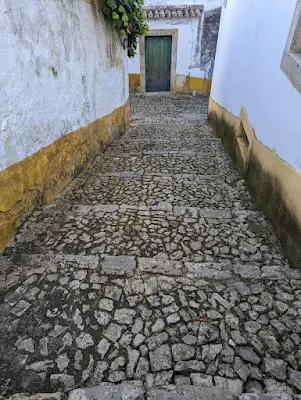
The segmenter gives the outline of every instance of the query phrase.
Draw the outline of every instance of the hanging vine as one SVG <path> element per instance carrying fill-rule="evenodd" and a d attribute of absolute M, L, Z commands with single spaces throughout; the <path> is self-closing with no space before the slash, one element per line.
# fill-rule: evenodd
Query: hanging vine
<path fill-rule="evenodd" d="M 105 0 L 103 9 L 105 17 L 112 22 L 114 30 L 117 32 L 125 48 L 127 47 L 129 57 L 134 57 L 137 47 L 138 38 L 143 35 L 148 31 L 148 26 L 146 22 L 142 6 L 145 2 L 142 0 Z"/>

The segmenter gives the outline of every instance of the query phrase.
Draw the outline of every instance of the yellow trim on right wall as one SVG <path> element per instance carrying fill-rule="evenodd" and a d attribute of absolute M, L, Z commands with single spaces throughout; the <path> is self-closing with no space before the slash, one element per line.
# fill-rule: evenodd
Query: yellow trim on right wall
<path fill-rule="evenodd" d="M 288 259 L 293 267 L 301 268 L 301 174 L 294 169 L 270 149 L 257 139 L 254 132 L 254 137 L 248 158 L 247 166 L 243 172 L 243 175 L 254 198 L 259 207 L 265 212 L 270 221 L 273 225 Z M 208 118 L 217 136 L 221 138 L 225 149 L 232 157 L 238 168 L 240 161 L 236 150 L 237 144 L 237 135 L 242 122 L 210 97 L 209 104 Z"/>

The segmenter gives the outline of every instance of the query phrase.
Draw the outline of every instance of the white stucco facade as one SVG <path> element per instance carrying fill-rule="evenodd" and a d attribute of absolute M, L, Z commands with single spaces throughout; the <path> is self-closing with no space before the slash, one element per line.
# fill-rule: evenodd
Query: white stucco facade
<path fill-rule="evenodd" d="M 109 113 L 126 102 L 128 97 L 127 64 L 126 52 L 120 45 L 117 38 L 106 25 L 100 13 L 96 11 L 94 1 L 46 0 L 42 1 L 30 0 L 25 2 L 12 0 L 0 0 L 0 85 L 1 89 L 0 106 L 0 171 L 29 156 L 51 143 L 63 135 L 73 131 Z"/>
<path fill-rule="evenodd" d="M 178 29 L 177 55 L 176 74 L 184 77 L 188 76 L 200 78 L 211 78 L 206 67 L 202 66 L 201 59 L 203 25 L 205 12 L 220 8 L 223 0 L 210 0 L 196 1 L 192 0 L 188 1 L 174 0 L 168 0 L 159 2 L 148 0 L 150 1 L 145 1 L 145 6 L 153 6 L 157 7 L 171 5 L 175 6 L 180 5 L 201 5 L 204 7 L 201 18 L 181 18 L 149 19 L 148 23 L 150 30 L 163 30 Z M 129 60 L 129 74 L 140 74 L 140 67 L 139 46 L 135 57 Z"/>
<path fill-rule="evenodd" d="M 184 75 L 193 74 L 193 76 L 203 77 L 205 73 L 195 66 L 200 62 L 200 49 L 197 45 L 200 40 L 201 30 L 201 20 L 196 18 L 192 19 L 183 18 L 181 19 L 162 19 L 147 21 L 151 30 L 172 29 L 178 29 L 178 46 L 176 72 L 177 74 Z M 140 73 L 139 46 L 135 58 L 129 59 L 129 73 Z"/>
<path fill-rule="evenodd" d="M 223 6 L 211 96 L 213 100 L 238 118 L 242 105 L 246 108 L 249 119 L 259 140 L 298 171 L 301 172 L 301 120 L 300 116 L 301 106 L 301 95 L 295 88 L 281 68 L 281 61 L 290 29 L 296 5 L 296 0 L 287 0 L 283 2 L 252 0 L 228 0 L 226 9 Z"/>

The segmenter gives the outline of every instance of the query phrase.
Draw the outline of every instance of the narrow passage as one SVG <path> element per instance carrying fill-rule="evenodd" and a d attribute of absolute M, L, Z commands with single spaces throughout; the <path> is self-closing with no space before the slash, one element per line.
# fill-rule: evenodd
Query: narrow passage
<path fill-rule="evenodd" d="M 252 200 L 243 181 L 207 122 L 207 99 L 184 96 L 138 95 L 132 98 L 132 125 L 126 135 L 116 141 L 96 159 L 90 170 L 76 178 L 55 203 L 35 211 L 19 231 L 1 259 L 0 330 L 0 394 L 7 396 L 13 393 L 66 392 L 72 389 L 99 385 L 104 382 L 123 385 L 123 389 L 113 386 L 110 390 L 133 394 L 126 399 L 171 399 L 155 388 L 174 384 L 180 392 L 185 385 L 192 385 L 183 399 L 193 399 L 198 390 L 206 392 L 207 400 L 223 391 L 221 399 L 229 399 L 244 392 L 301 393 L 301 278 L 300 271 L 290 269 L 271 226 Z"/>

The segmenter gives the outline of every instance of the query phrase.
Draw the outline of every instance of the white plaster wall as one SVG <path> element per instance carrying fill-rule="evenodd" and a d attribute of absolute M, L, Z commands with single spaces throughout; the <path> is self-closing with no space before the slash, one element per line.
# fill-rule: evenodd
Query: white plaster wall
<path fill-rule="evenodd" d="M 45 0 L 41 1 L 33 0 L 22 1 L 10 0 L 0 0 L 0 86 L 1 90 L 0 105 L 0 171 L 31 155 L 63 135 L 88 124 L 98 118 L 109 113 L 126 102 L 128 95 L 128 86 L 126 54 L 110 29 L 106 29 L 103 17 L 96 11 L 92 0 Z"/>
<path fill-rule="evenodd" d="M 199 69 L 201 56 L 200 57 L 201 45 L 201 19 L 195 18 L 188 19 L 188 18 L 177 19 L 164 19 L 148 20 L 150 30 L 165 29 L 178 29 L 178 43 L 177 60 L 176 73 L 182 75 L 186 75 L 190 74 L 191 76 L 200 77 L 204 77 L 204 72 Z M 137 53 L 134 58 L 129 59 L 129 73 L 140 73 L 140 69 L 139 48 L 138 48 Z"/>
<path fill-rule="evenodd" d="M 258 139 L 275 152 L 297 170 L 301 173 L 301 95 L 294 87 L 280 68 L 281 60 L 293 17 L 296 4 L 296 0 L 287 0 L 283 2 L 272 0 L 228 0 L 227 9 L 223 8 L 211 95 L 216 102 L 238 117 L 243 104 L 246 108 L 250 119 Z"/>

